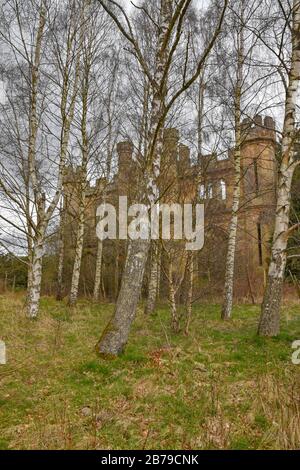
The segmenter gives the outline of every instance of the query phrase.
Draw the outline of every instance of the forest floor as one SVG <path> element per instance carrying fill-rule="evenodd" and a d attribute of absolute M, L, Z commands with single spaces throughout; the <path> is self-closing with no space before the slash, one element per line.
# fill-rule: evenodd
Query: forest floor
<path fill-rule="evenodd" d="M 283 306 L 282 331 L 277 339 L 263 339 L 256 336 L 259 306 L 236 305 L 231 322 L 219 321 L 219 305 L 195 305 L 190 336 L 171 334 L 168 306 L 161 306 L 154 316 L 145 318 L 140 308 L 134 325 L 126 353 L 113 362 L 97 358 L 94 347 L 113 310 L 113 304 L 97 305 L 82 300 L 74 311 L 50 298 L 43 298 L 40 319 L 32 323 L 24 318 L 24 295 L 0 295 L 0 339 L 5 341 L 7 349 L 7 365 L 0 365 L 0 449 L 295 449 L 300 447 L 300 365 L 292 365 L 292 342 L 300 338 L 300 318 L 299 305 Z"/>

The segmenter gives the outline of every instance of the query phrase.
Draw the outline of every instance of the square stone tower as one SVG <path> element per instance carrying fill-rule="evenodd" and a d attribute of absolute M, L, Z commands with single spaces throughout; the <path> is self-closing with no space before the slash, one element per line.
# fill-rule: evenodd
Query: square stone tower
<path fill-rule="evenodd" d="M 251 119 L 245 119 L 242 124 L 241 171 L 241 193 L 239 214 L 235 278 L 236 292 L 243 297 L 249 294 L 249 290 L 259 294 L 264 284 L 266 270 L 268 266 L 276 203 L 276 183 L 277 169 L 276 158 L 277 146 L 274 120 L 270 117 L 263 117 L 258 115 Z M 219 159 L 213 155 L 206 156 L 204 163 L 203 183 L 200 188 L 206 207 L 207 231 L 206 229 L 207 245 L 211 247 L 204 250 L 204 256 L 210 257 L 218 243 L 217 254 L 210 263 L 219 267 L 219 279 L 223 279 L 226 252 L 227 248 L 227 232 L 231 215 L 234 178 L 233 150 L 229 150 L 227 158 Z M 212 271 L 211 276 L 216 275 Z"/>

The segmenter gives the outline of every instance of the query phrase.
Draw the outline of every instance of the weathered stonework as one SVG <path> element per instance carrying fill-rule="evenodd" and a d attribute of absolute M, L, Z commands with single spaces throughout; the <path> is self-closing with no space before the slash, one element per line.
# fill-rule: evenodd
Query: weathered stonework
<path fill-rule="evenodd" d="M 235 295 L 241 297 L 251 297 L 255 301 L 262 292 L 265 282 L 266 271 L 268 266 L 270 253 L 270 244 L 273 228 L 276 199 L 276 154 L 277 148 L 275 126 L 273 118 L 257 116 L 252 120 L 243 120 L 243 140 L 241 152 L 242 156 L 241 198 L 239 214 L 237 250 L 235 276 Z M 210 276 L 222 280 L 224 273 L 224 247 L 226 243 L 226 235 L 231 213 L 234 172 L 231 152 L 225 160 L 218 160 L 212 156 L 207 157 L 209 161 L 204 172 L 205 186 L 212 185 L 213 198 L 206 199 L 207 241 L 212 240 L 209 250 L 215 249 L 220 255 L 219 262 L 213 257 Z M 225 183 L 226 191 L 226 199 L 222 200 L 220 185 L 221 180 Z M 204 252 L 199 256 L 202 263 L 206 253 L 204 247 Z"/>
<path fill-rule="evenodd" d="M 258 296 L 263 287 L 265 275 L 268 264 L 274 216 L 276 192 L 276 137 L 274 121 L 269 117 L 256 116 L 253 120 L 244 120 L 243 125 L 241 199 L 238 234 L 235 291 L 238 296 Z M 214 154 L 202 157 L 201 167 L 191 164 L 189 148 L 179 142 L 179 132 L 175 129 L 164 129 L 164 151 L 159 182 L 160 191 L 162 195 L 162 202 L 190 202 L 203 197 L 199 184 L 204 188 L 206 195 L 203 201 L 206 207 L 205 217 L 206 221 L 206 239 L 204 248 L 198 257 L 198 277 L 209 280 L 216 279 L 216 294 L 222 285 L 226 248 L 226 235 L 230 218 L 232 202 L 232 192 L 234 176 L 232 153 L 229 152 L 226 159 L 218 159 Z M 91 274 L 96 254 L 97 243 L 95 230 L 96 220 L 96 208 L 104 199 L 116 205 L 120 195 L 127 195 L 130 202 L 134 199 L 138 179 L 144 176 L 139 172 L 137 163 L 133 159 L 134 150 L 133 143 L 124 141 L 117 144 L 118 162 L 118 171 L 112 180 L 108 182 L 105 178 L 99 179 L 94 187 L 88 186 L 86 191 L 87 207 L 86 211 L 85 258 L 90 257 L 90 269 Z M 121 241 L 117 242 L 107 241 L 107 248 L 103 254 L 105 288 L 110 296 L 116 295 L 124 261 L 127 242 Z M 67 241 L 69 257 L 71 258 L 74 241 L 72 231 L 76 224 L 76 220 L 80 167 L 73 171 L 69 169 L 65 181 L 65 203 L 69 219 Z M 113 289 L 112 283 L 116 284 Z"/>

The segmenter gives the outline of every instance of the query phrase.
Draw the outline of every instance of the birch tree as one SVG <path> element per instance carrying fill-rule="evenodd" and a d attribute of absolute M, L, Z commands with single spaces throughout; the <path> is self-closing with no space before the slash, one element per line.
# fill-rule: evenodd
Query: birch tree
<path fill-rule="evenodd" d="M 235 137 L 234 160 L 234 183 L 233 190 L 232 213 L 229 227 L 227 255 L 225 273 L 224 296 L 222 311 L 222 318 L 227 319 L 231 317 L 233 297 L 234 271 L 238 224 L 238 214 L 240 203 L 241 181 L 241 146 L 242 142 L 241 127 L 241 106 L 243 81 L 244 49 L 244 21 L 245 15 L 244 11 L 245 5 L 243 0 L 241 0 L 239 7 L 239 12 L 240 20 L 237 32 L 237 58 L 236 81 L 234 89 L 234 129 Z"/>
<path fill-rule="evenodd" d="M 298 224 L 290 225 L 290 213 L 292 180 L 296 168 L 300 163 L 295 150 L 295 141 L 300 136 L 296 124 L 297 99 L 299 91 L 300 77 L 300 0 L 293 0 L 291 8 L 279 1 L 279 10 L 286 20 L 283 27 L 283 34 L 288 27 L 291 40 L 291 49 L 290 60 L 284 65 L 287 72 L 285 87 L 286 96 L 281 149 L 281 160 L 279 166 L 277 186 L 277 200 L 274 231 L 271 252 L 271 259 L 268 272 L 267 284 L 262 305 L 262 310 L 258 330 L 258 334 L 262 336 L 275 336 L 279 334 L 280 328 L 280 310 L 285 269 L 287 260 L 287 244 L 289 236 L 298 228 Z"/>
<path fill-rule="evenodd" d="M 62 190 L 62 196 L 60 208 L 59 226 L 58 241 L 58 258 L 57 279 L 57 283 L 56 300 L 61 301 L 63 298 L 64 285 L 63 274 L 65 254 L 65 234 L 66 214 L 64 208 L 64 195 Z"/>
<path fill-rule="evenodd" d="M 148 293 L 146 305 L 145 310 L 145 314 L 149 315 L 154 312 L 159 291 L 160 275 L 161 253 L 161 248 L 159 243 L 153 242 L 152 241 L 151 248 L 150 273 L 149 278 L 148 289 Z"/>
<path fill-rule="evenodd" d="M 186 302 L 186 315 L 185 330 L 185 334 L 188 335 L 190 330 L 190 326 L 192 314 L 193 298 L 194 275 L 194 255 L 193 251 L 188 253 L 187 266 L 187 272 L 188 290 Z"/>
<path fill-rule="evenodd" d="M 113 166 L 113 156 L 119 135 L 120 120 L 122 120 L 122 113 L 121 111 L 122 105 L 119 97 L 121 84 L 118 76 L 120 72 L 120 52 L 117 47 L 109 59 L 108 69 L 112 71 L 108 76 L 108 87 L 106 95 L 108 95 L 103 97 L 104 119 L 106 135 L 105 137 L 104 150 L 106 153 L 103 164 L 105 161 L 104 168 L 105 166 L 104 176 L 108 184 L 103 187 L 102 196 L 102 202 L 106 202 L 108 185 L 111 181 L 114 169 Z M 99 301 L 103 276 L 102 268 L 103 266 L 103 241 L 99 239 L 97 241 L 97 247 L 93 296 L 95 302 Z M 117 261 L 118 253 L 116 256 L 116 263 Z"/>
<path fill-rule="evenodd" d="M 5 9 L 6 19 L 12 14 L 12 24 L 7 21 L 5 29 L 1 31 L 1 38 L 11 52 L 12 60 L 16 71 L 19 75 L 18 89 L 22 94 L 22 99 L 16 99 L 16 90 L 12 90 L 2 117 L 2 125 L 15 126 L 16 132 L 12 131 L 13 139 L 8 139 L 8 148 L 14 151 L 7 153 L 6 160 L 13 165 L 13 173 L 8 172 L 3 162 L 1 168 L 1 189 L 11 207 L 17 208 L 19 216 L 18 222 L 13 218 L 6 221 L 17 231 L 24 234 L 27 241 L 28 259 L 28 276 L 27 317 L 37 318 L 39 307 L 44 246 L 48 229 L 61 195 L 72 116 L 73 104 L 72 96 L 76 95 L 76 81 L 74 49 L 71 44 L 72 57 L 67 76 L 60 82 L 61 75 L 56 76 L 55 63 L 60 71 L 62 63 L 44 61 L 46 54 L 51 52 L 51 31 L 55 31 L 61 19 L 61 12 L 67 4 L 58 9 L 56 3 L 44 0 L 21 4 L 14 0 L 6 4 Z M 62 57 L 68 56 L 68 44 L 63 43 Z M 77 2 L 71 2 L 67 5 L 72 9 Z M 25 113 L 21 115 L 18 106 L 24 108 Z M 57 105 L 61 115 L 57 118 Z M 51 91 L 56 98 L 52 102 Z M 58 151 L 53 151 L 58 145 Z M 14 194 L 12 188 L 16 188 Z"/>
<path fill-rule="evenodd" d="M 189 88 L 199 75 L 206 60 L 219 34 L 227 4 L 226 0 L 215 30 L 210 41 L 189 76 L 183 75 L 182 84 L 167 97 L 167 82 L 170 69 L 182 32 L 182 27 L 186 13 L 191 3 L 191 0 L 181 0 L 176 3 L 170 0 L 161 0 L 157 47 L 155 53 L 155 70 L 152 74 L 144 57 L 138 40 L 135 35 L 131 22 L 121 5 L 114 1 L 99 0 L 100 4 L 114 20 L 118 28 L 132 49 L 133 54 L 137 59 L 143 72 L 149 79 L 152 89 L 152 99 L 147 150 L 145 155 L 144 182 L 139 189 L 140 202 L 145 202 L 151 206 L 155 203 L 159 195 L 156 181 L 159 175 L 162 149 L 161 131 L 166 117 L 172 106 L 185 90 Z M 97 351 L 103 356 L 116 356 L 122 352 L 127 342 L 131 326 L 134 319 L 142 285 L 143 276 L 150 244 L 149 240 L 129 241 L 127 256 L 119 295 L 117 301 L 114 315 L 104 332 L 97 346 Z M 113 12 L 112 5 L 116 8 L 118 13 Z M 118 14 L 120 12 L 124 21 L 123 23 Z M 190 57 L 186 57 L 187 62 Z"/>
<path fill-rule="evenodd" d="M 81 33 L 81 48 L 82 50 L 80 64 L 80 98 L 78 116 L 78 130 L 79 136 L 76 143 L 80 153 L 80 176 L 78 196 L 78 202 L 76 240 L 72 275 L 69 299 L 69 306 L 75 306 L 78 298 L 80 276 L 83 252 L 86 215 L 88 209 L 86 195 L 89 184 L 88 177 L 88 167 L 92 160 L 95 147 L 97 148 L 97 138 L 98 128 L 93 125 L 94 107 L 97 95 L 97 90 L 100 85 L 100 66 L 101 58 L 106 50 L 107 44 L 105 37 L 107 33 L 107 21 L 104 21 L 103 16 L 99 17 L 99 11 L 90 0 L 83 1 L 83 19 Z M 100 260 L 98 258 L 97 262 L 99 267 Z"/>

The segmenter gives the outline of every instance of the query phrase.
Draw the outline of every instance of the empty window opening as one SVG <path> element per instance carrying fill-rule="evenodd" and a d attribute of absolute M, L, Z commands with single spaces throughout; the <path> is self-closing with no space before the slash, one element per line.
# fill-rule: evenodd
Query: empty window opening
<path fill-rule="evenodd" d="M 206 188 L 204 184 L 202 184 L 200 185 L 199 190 L 199 195 L 200 199 L 212 199 L 213 195 L 213 187 L 212 183 L 208 183 Z"/>
<path fill-rule="evenodd" d="M 200 199 L 205 199 L 205 185 L 203 184 L 201 184 L 199 190 L 199 195 Z"/>
<path fill-rule="evenodd" d="M 221 180 L 220 183 L 221 198 L 222 200 L 226 200 L 227 195 L 226 192 L 226 184 L 224 180 Z"/>

